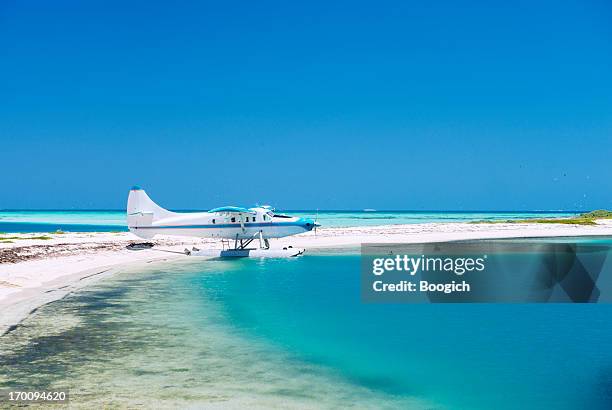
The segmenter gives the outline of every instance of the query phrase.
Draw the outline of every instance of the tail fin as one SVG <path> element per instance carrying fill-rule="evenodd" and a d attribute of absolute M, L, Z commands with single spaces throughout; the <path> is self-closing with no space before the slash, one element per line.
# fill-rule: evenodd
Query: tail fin
<path fill-rule="evenodd" d="M 131 232 L 143 238 L 144 230 L 131 229 L 144 226 L 151 226 L 155 221 L 172 216 L 175 213 L 162 208 L 151 200 L 144 190 L 137 186 L 134 186 L 129 193 L 127 205 L 127 223 Z"/>

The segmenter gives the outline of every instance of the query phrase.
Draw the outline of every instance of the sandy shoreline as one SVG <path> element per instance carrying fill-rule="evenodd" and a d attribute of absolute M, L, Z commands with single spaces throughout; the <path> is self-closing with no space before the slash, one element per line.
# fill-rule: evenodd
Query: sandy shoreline
<path fill-rule="evenodd" d="M 150 266 L 154 263 L 177 261 L 194 262 L 193 258 L 182 254 L 183 250 L 196 246 L 201 249 L 217 249 L 221 247 L 219 240 L 188 238 L 166 237 L 153 240 L 156 246 L 152 249 L 133 250 L 125 249 L 129 244 L 143 242 L 129 233 L 64 233 L 60 234 L 6 234 L 16 239 L 0 243 L 0 335 L 4 334 L 39 307 L 59 299 L 76 290 L 128 267 Z M 311 250 L 323 248 L 356 248 L 362 243 L 406 243 L 435 242 L 470 239 L 483 239 L 529 237 L 596 236 L 612 236 L 612 221 L 603 221 L 597 225 L 591 226 L 555 224 L 499 224 L 437 223 L 341 228 L 321 228 L 316 236 L 311 232 L 304 234 L 272 241 L 272 247 L 294 246 Z M 30 239 L 44 235 L 51 239 Z"/>

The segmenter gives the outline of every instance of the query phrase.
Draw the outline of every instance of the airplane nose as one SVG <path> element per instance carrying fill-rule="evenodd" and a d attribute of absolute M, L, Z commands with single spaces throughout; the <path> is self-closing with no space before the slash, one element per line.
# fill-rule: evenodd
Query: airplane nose
<path fill-rule="evenodd" d="M 306 230 L 310 231 L 316 227 L 321 225 L 317 223 L 310 219 L 304 219 L 304 223 L 303 225 Z"/>

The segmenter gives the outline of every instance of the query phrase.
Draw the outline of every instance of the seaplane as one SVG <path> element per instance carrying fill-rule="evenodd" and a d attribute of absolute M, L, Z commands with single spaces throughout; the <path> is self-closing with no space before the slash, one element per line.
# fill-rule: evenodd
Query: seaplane
<path fill-rule="evenodd" d="M 159 234 L 206 238 L 219 238 L 223 245 L 223 250 L 202 250 L 195 248 L 184 252 L 189 255 L 219 257 L 290 257 L 302 255 L 305 249 L 287 247 L 280 249 L 271 249 L 269 239 L 285 237 L 315 230 L 321 225 L 315 220 L 276 213 L 271 206 L 260 206 L 249 208 L 226 206 L 215 208 L 205 212 L 173 212 L 163 208 L 153 202 L 143 189 L 138 186 L 130 188 L 127 204 L 127 223 L 130 232 L 143 239 L 151 239 Z M 248 247 L 254 243 L 258 247 Z"/>

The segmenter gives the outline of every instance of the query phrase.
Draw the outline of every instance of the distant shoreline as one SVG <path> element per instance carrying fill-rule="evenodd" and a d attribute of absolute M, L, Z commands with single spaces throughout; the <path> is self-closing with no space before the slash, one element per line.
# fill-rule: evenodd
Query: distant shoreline
<path fill-rule="evenodd" d="M 282 209 L 283 212 L 294 213 L 302 212 L 315 213 L 359 213 L 363 212 L 374 213 L 467 213 L 465 214 L 474 213 L 569 213 L 578 214 L 589 211 L 581 210 L 504 210 L 506 209 L 498 210 L 436 210 L 432 209 L 418 210 L 414 210 L 406 209 L 402 210 L 392 209 L 374 209 L 365 208 L 356 210 L 344 209 Z M 0 213 L 5 212 L 102 212 L 125 213 L 125 209 L 43 209 L 24 209 L 8 208 L 4 209 L 0 208 Z M 209 209 L 168 209 L 174 212 L 207 212 Z"/>
<path fill-rule="evenodd" d="M 387 211 L 383 210 L 369 211 L 359 210 L 355 211 L 339 210 L 292 210 L 285 213 L 297 216 L 306 216 L 317 220 L 325 227 L 357 227 L 362 226 L 416 224 L 425 223 L 499 221 L 531 219 L 560 218 L 569 218 L 579 216 L 580 212 L 566 211 L 431 211 Z M 58 231 L 69 232 L 128 232 L 125 217 L 125 210 L 16 210 L 8 211 L 0 211 L 0 233 L 54 232 Z"/>

